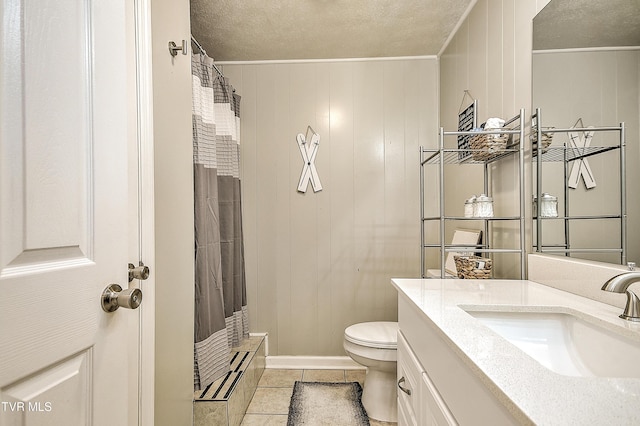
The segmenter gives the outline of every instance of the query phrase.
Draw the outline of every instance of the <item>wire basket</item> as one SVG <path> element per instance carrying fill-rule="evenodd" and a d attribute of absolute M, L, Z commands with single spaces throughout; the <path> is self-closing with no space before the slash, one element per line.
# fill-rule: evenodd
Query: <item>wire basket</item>
<path fill-rule="evenodd" d="M 494 158 L 501 154 L 506 147 L 509 135 L 505 134 L 478 134 L 472 136 L 469 143 L 472 150 L 472 158 L 477 161 L 486 161 Z M 488 130 L 496 130 L 494 129 L 485 129 Z"/>
<path fill-rule="evenodd" d="M 490 279 L 491 277 L 492 259 L 475 256 L 454 256 L 454 259 L 458 278 L 465 279 Z"/>
<path fill-rule="evenodd" d="M 551 133 L 545 133 L 543 128 L 541 139 L 542 139 L 542 148 L 541 150 L 543 154 L 547 152 L 548 148 L 552 144 L 553 134 Z M 532 128 L 531 140 L 532 142 L 532 153 L 533 157 L 536 157 L 538 152 L 537 147 L 537 128 Z M 553 129 L 553 127 L 549 127 L 545 129 Z"/>

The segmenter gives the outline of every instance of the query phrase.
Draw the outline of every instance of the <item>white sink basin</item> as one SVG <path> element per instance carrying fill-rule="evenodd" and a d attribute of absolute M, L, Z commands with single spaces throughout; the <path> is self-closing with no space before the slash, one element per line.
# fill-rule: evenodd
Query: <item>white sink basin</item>
<path fill-rule="evenodd" d="M 640 336 L 637 340 L 630 336 L 624 336 L 609 329 L 601 327 L 569 313 L 561 312 L 480 311 L 474 310 L 467 310 L 467 312 L 489 328 L 519 348 L 547 368 L 557 373 L 572 376 L 589 376 L 631 378 L 640 378 Z"/>

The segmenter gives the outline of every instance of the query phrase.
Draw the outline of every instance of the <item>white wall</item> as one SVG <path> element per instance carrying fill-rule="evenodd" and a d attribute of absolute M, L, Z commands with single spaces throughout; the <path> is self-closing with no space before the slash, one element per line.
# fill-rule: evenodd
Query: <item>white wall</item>
<path fill-rule="evenodd" d="M 189 39 L 190 29 L 189 5 L 188 0 L 152 0 L 153 87 L 154 127 L 155 270 L 151 271 L 155 278 L 156 325 L 155 330 L 155 425 L 192 425 L 193 389 L 194 287 L 193 182 L 191 114 L 191 71 L 190 56 L 179 55 L 172 59 L 168 51 L 168 41 L 173 40 L 179 45 L 182 39 Z"/>
<path fill-rule="evenodd" d="M 547 4 L 549 0 L 479 0 L 459 28 L 442 54 L 440 60 L 440 121 L 446 130 L 456 130 L 457 118 L 464 91 L 468 90 L 478 102 L 478 124 L 491 117 L 509 118 L 517 114 L 520 108 L 525 108 L 527 117 L 531 115 L 531 86 L 532 20 L 536 13 Z M 496 213 L 513 208 L 513 203 L 517 202 L 518 186 L 518 170 L 514 155 L 513 159 L 502 160 L 499 168 L 494 169 L 494 184 L 492 192 Z M 459 211 L 450 214 L 462 214 L 464 199 L 479 191 L 472 184 L 482 180 L 482 168 L 472 167 L 461 172 L 449 170 L 445 177 L 448 187 L 445 201 L 448 206 L 458 206 Z M 518 259 L 513 255 L 494 256 L 496 276 L 519 277 Z M 494 242 L 505 247 L 512 247 L 518 244 L 517 228 L 507 224 L 497 224 Z M 526 200 L 531 200 L 530 155 L 525 158 Z M 526 235 L 531 235 L 531 215 L 529 209 L 525 209 L 526 216 Z M 527 238 L 525 246 L 531 247 L 531 239 Z M 527 139 L 525 146 L 528 150 L 530 145 Z"/>
<path fill-rule="evenodd" d="M 246 269 L 251 330 L 270 332 L 270 355 L 344 355 L 342 344 L 344 327 L 357 322 L 397 319 L 397 296 L 390 283 L 391 277 L 417 277 L 419 273 L 419 217 L 418 146 L 434 142 L 437 131 L 437 62 L 434 58 L 404 60 L 349 61 L 266 64 L 225 64 L 222 69 L 242 97 L 241 118 L 242 179 Z M 296 134 L 306 132 L 308 124 L 322 136 L 316 164 L 324 190 L 315 194 L 311 188 L 304 195 L 296 190 L 303 164 L 296 142 Z"/>

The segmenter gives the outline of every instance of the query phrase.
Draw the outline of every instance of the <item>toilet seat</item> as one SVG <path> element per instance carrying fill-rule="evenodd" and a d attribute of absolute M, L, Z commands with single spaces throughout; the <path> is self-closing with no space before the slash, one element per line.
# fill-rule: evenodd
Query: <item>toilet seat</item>
<path fill-rule="evenodd" d="M 384 349 L 397 349 L 397 337 L 398 327 L 397 322 L 367 322 L 352 325 L 346 328 L 344 334 L 345 340 L 355 344 L 371 348 Z"/>

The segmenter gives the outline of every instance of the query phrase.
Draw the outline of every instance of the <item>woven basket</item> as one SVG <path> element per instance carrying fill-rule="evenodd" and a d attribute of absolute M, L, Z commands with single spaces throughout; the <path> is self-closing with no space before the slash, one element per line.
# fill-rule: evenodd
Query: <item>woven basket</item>
<path fill-rule="evenodd" d="M 547 152 L 548 147 L 551 145 L 553 137 L 553 133 L 545 133 L 543 130 L 542 135 L 542 148 L 541 150 L 543 154 Z M 532 154 L 534 157 L 537 156 L 537 129 L 533 128 L 531 137 L 532 145 Z M 549 128 L 552 129 L 553 127 Z"/>
<path fill-rule="evenodd" d="M 479 134 L 471 137 L 469 143 L 472 150 L 472 158 L 477 161 L 487 161 L 501 154 L 506 147 L 509 136 L 505 134 Z M 490 131 L 494 129 L 486 129 Z"/>
<path fill-rule="evenodd" d="M 491 259 L 474 256 L 454 256 L 454 259 L 458 278 L 465 279 L 489 279 L 491 275 L 492 261 Z"/>

